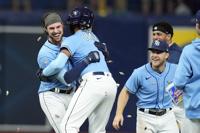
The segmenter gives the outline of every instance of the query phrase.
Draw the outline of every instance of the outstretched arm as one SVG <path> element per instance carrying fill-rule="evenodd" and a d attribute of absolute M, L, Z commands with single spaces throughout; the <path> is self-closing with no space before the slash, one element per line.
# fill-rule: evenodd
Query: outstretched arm
<path fill-rule="evenodd" d="M 62 70 L 62 69 L 65 65 L 68 60 L 68 59 L 70 56 L 70 54 L 68 50 L 66 49 L 62 49 L 61 51 L 55 60 L 54 60 L 43 70 L 42 74 L 45 76 L 50 76 L 56 74 Z"/>
<path fill-rule="evenodd" d="M 69 84 L 76 80 L 80 77 L 81 72 L 91 63 L 99 62 L 100 58 L 98 51 L 93 51 L 89 53 L 88 56 L 87 56 L 79 63 L 70 70 L 66 72 L 64 71 L 59 71 L 61 72 L 57 75 L 57 79 L 61 81 L 62 83 Z M 48 77 L 42 74 L 42 69 L 39 69 L 38 73 L 37 71 L 37 77 L 41 80 L 39 81 L 48 82 L 53 82 L 55 80 L 55 76 L 48 76 Z"/>
<path fill-rule="evenodd" d="M 121 91 L 118 98 L 117 107 L 116 114 L 113 121 L 113 125 L 112 123 L 113 127 L 117 130 L 120 129 L 120 128 L 123 124 L 124 119 L 123 114 L 124 110 L 129 98 L 130 94 L 125 86 Z"/>

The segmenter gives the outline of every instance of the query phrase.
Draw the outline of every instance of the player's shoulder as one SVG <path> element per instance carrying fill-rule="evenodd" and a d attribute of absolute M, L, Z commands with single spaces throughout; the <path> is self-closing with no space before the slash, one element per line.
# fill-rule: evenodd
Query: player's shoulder
<path fill-rule="evenodd" d="M 46 45 L 48 44 L 48 41 L 44 42 L 44 43 L 39 50 L 39 53 L 37 54 L 41 54 L 44 53 L 47 49 Z"/>
<path fill-rule="evenodd" d="M 134 69 L 133 71 L 135 74 L 142 75 L 145 71 L 145 65 L 143 65 L 139 67 Z"/>
<path fill-rule="evenodd" d="M 73 35 L 63 37 L 63 40 L 68 41 L 73 40 L 78 38 L 79 37 L 75 34 L 71 34 Z"/>
<path fill-rule="evenodd" d="M 148 65 L 149 64 L 146 64 L 141 66 L 137 68 L 139 72 L 140 71 L 144 71 L 145 70 L 145 65 Z"/>
<path fill-rule="evenodd" d="M 80 40 L 74 35 L 74 34 L 67 37 L 63 37 L 62 44 L 60 45 L 70 44 L 74 44 L 76 41 L 76 43 Z"/>
<path fill-rule="evenodd" d="M 194 49 L 195 49 L 193 45 L 193 43 L 189 43 L 191 44 L 186 44 L 188 45 L 184 46 L 182 53 L 185 54 L 189 54 L 193 53 Z"/>
<path fill-rule="evenodd" d="M 175 50 L 176 49 L 178 51 L 182 51 L 182 47 L 177 44 L 178 43 L 173 43 L 172 47 L 173 45 Z"/>
<path fill-rule="evenodd" d="M 60 47 L 57 45 L 55 45 L 51 43 L 48 41 L 46 41 L 42 46 L 39 51 L 38 54 L 38 56 L 43 57 L 52 57 L 53 56 L 54 58 L 55 54 L 56 56 L 59 51 L 60 51 Z"/>

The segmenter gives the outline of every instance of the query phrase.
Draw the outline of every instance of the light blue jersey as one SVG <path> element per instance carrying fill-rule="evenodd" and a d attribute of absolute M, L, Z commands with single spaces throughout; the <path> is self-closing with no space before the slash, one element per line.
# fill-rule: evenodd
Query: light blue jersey
<path fill-rule="evenodd" d="M 166 64 L 165 70 L 160 74 L 154 70 L 152 68 L 150 64 L 150 63 L 147 64 L 142 66 L 134 70 L 132 74 L 129 78 L 125 84 L 125 86 L 128 90 L 131 93 L 136 94 L 136 95 L 138 99 L 137 104 L 136 102 L 137 107 L 142 108 L 159 108 L 163 109 L 172 107 L 172 103 L 171 99 L 169 95 L 165 90 L 165 87 L 170 83 L 171 83 L 174 77 L 176 66 L 175 64 L 167 63 Z"/>
<path fill-rule="evenodd" d="M 100 61 L 98 62 L 89 64 L 86 68 L 82 71 L 81 76 L 89 72 L 98 72 L 96 71 L 105 72 L 109 72 L 109 70 L 106 63 L 105 58 L 102 52 L 98 50 L 98 49 L 94 44 L 95 41 L 98 41 L 97 37 L 93 34 L 91 30 L 80 30 L 68 37 L 63 39 L 61 46 L 61 50 L 63 48 L 67 48 L 71 54 L 71 60 L 73 65 L 77 65 L 80 62 L 92 51 L 98 51 L 100 55 Z M 64 66 L 66 61 L 68 61 L 68 57 L 63 53 L 61 52 L 56 59 L 57 60 L 52 61 L 43 71 L 43 74 L 46 76 L 50 76 L 56 73 L 61 70 Z"/>
<path fill-rule="evenodd" d="M 72 61 L 74 65 L 75 65 L 85 58 L 91 51 L 98 51 L 100 55 L 100 62 L 94 63 L 89 64 L 88 67 L 85 68 L 81 74 L 82 75 L 89 72 L 99 71 L 104 72 L 109 72 L 105 59 L 105 58 L 101 51 L 100 52 L 94 44 L 95 41 L 99 41 L 95 35 L 94 35 L 92 31 L 88 30 L 79 30 L 73 35 L 69 37 L 64 39 L 61 45 L 61 47 L 63 47 L 67 48 L 70 52 L 72 56 Z"/>
<path fill-rule="evenodd" d="M 49 65 L 49 63 L 56 59 L 57 56 L 60 51 L 60 47 L 56 45 L 52 44 L 48 41 L 46 41 L 39 51 L 37 60 L 40 68 L 44 69 L 45 68 Z M 56 81 L 52 83 L 48 82 L 41 82 L 38 92 L 40 93 L 41 92 L 47 91 L 51 89 L 56 87 L 57 88 L 66 89 L 67 87 L 63 84 L 57 80 Z M 67 63 L 63 69 L 65 69 L 66 72 L 68 70 L 72 68 L 71 67 L 70 63 Z"/>
<path fill-rule="evenodd" d="M 183 98 L 184 102 L 184 107 L 186 110 L 186 116 L 189 118 L 199 119 L 200 117 L 200 63 L 199 59 L 200 55 L 200 39 L 195 39 L 191 44 L 184 47 L 183 51 L 180 58 L 176 73 L 175 74 L 174 82 L 175 86 L 179 89 L 182 89 L 184 92 Z"/>

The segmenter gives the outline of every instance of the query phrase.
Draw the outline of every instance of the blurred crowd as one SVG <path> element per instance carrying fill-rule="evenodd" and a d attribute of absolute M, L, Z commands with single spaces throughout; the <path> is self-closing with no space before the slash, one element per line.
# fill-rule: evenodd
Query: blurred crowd
<path fill-rule="evenodd" d="M 29 12 L 37 10 L 49 10 L 70 11 L 72 8 L 81 4 L 84 4 L 88 6 L 101 16 L 105 16 L 111 14 L 135 13 L 138 13 L 144 15 L 189 15 L 194 14 L 199 8 L 200 10 L 200 0 L 0 0 L 0 11 L 11 11 L 16 12 L 20 11 Z"/>

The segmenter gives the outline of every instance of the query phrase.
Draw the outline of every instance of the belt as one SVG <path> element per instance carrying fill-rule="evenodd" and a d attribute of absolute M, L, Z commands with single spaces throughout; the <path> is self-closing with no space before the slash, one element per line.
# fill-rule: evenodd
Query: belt
<path fill-rule="evenodd" d="M 68 89 L 66 90 L 62 90 L 58 88 L 51 88 L 53 89 L 48 90 L 52 92 L 59 93 L 70 94 L 72 92 L 73 88 Z"/>
<path fill-rule="evenodd" d="M 85 79 L 91 76 L 96 76 L 100 75 L 105 76 L 112 76 L 110 72 L 104 72 L 98 71 L 96 72 L 90 72 L 83 75 L 79 80 L 79 82 L 83 81 L 83 79 Z"/>
<path fill-rule="evenodd" d="M 103 72 L 94 72 L 91 74 L 96 75 L 105 75 L 105 73 Z"/>
<path fill-rule="evenodd" d="M 161 116 L 165 114 L 169 111 L 173 109 L 172 108 L 164 109 L 151 108 L 149 109 L 139 108 L 139 112 L 140 111 L 154 115 L 159 116 Z"/>

